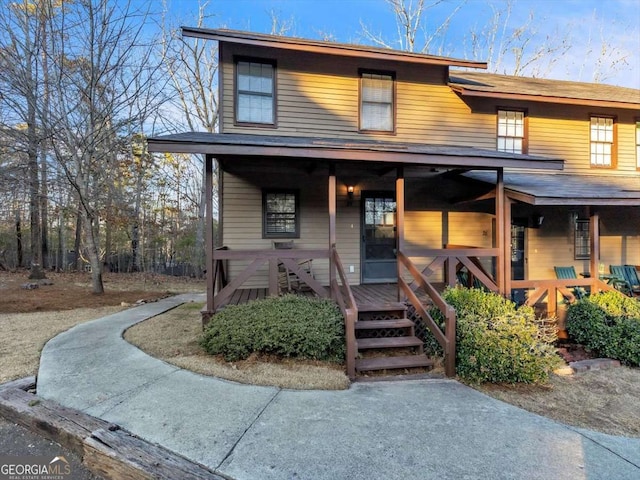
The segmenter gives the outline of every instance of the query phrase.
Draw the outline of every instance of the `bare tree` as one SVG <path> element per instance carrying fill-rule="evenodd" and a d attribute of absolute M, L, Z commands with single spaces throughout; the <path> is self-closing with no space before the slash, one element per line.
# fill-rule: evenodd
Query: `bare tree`
<path fill-rule="evenodd" d="M 446 54 L 443 41 L 453 18 L 462 7 L 465 1 L 455 6 L 445 19 L 436 24 L 433 30 L 428 30 L 426 14 L 429 10 L 442 4 L 445 0 L 433 0 L 429 2 L 421 0 L 401 0 L 385 0 L 393 13 L 396 25 L 396 33 L 395 40 L 390 41 L 381 33 L 376 33 L 368 26 L 361 21 L 361 29 L 363 37 L 374 44 L 384 48 L 392 48 L 414 52 L 425 53 Z M 439 46 L 434 52 L 434 44 L 439 42 Z"/>
<path fill-rule="evenodd" d="M 145 40 L 144 30 L 149 16 L 148 6 L 134 8 L 131 2 L 117 2 L 109 0 L 77 0 L 72 4 L 67 5 L 53 21 L 50 30 L 51 60 L 50 77 L 56 88 L 51 94 L 50 109 L 46 115 L 56 158 L 79 201 L 86 253 L 91 267 L 93 292 L 99 294 L 104 291 L 102 280 L 102 255 L 100 247 L 100 231 L 101 210 L 104 204 L 105 184 L 114 181 L 109 176 L 114 159 L 113 152 L 121 137 L 146 122 L 140 115 L 150 113 L 150 108 L 131 110 L 131 105 L 143 98 L 148 105 L 158 100 L 151 92 L 157 86 L 154 82 L 159 60 L 152 55 L 151 40 Z"/>
<path fill-rule="evenodd" d="M 39 150 L 43 132 L 41 126 L 37 122 L 37 115 L 40 79 L 39 70 L 39 56 L 42 15 L 39 3 L 33 4 L 24 0 L 20 2 L 15 2 L 0 10 L 0 59 L 3 108 L 8 108 L 12 112 L 11 119 L 13 128 L 9 130 L 14 137 L 14 142 L 25 144 L 29 181 L 29 205 L 31 261 L 29 279 L 40 279 L 45 277 L 42 267 L 42 243 L 41 239 L 40 206 Z"/>

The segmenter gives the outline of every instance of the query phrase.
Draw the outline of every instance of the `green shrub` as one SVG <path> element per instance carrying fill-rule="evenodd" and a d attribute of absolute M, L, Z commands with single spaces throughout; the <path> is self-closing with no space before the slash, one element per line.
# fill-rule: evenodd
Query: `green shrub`
<path fill-rule="evenodd" d="M 617 359 L 626 364 L 636 366 L 640 365 L 640 302 L 615 292 L 606 292 L 590 296 L 572 305 L 568 308 L 566 327 L 571 338 L 575 341 L 584 345 L 598 355 L 611 358 Z"/>
<path fill-rule="evenodd" d="M 500 383 L 529 383 L 546 382 L 550 373 L 560 362 L 555 349 L 548 339 L 544 340 L 532 308 L 527 306 L 517 308 L 515 304 L 499 295 L 478 289 L 458 288 L 446 289 L 443 295 L 445 301 L 455 309 L 457 318 L 456 331 L 456 373 L 464 380 L 475 383 L 489 382 Z M 432 315 L 440 325 L 444 324 L 442 316 L 438 310 L 432 311 Z"/>
<path fill-rule="evenodd" d="M 345 353 L 343 318 L 337 306 L 329 300 L 286 295 L 282 297 L 275 297 L 236 306 L 229 306 L 215 315 L 207 326 L 200 342 L 201 346 L 209 353 L 215 355 L 223 355 L 226 361 L 235 361 L 247 358 L 252 353 L 265 353 L 288 357 L 343 362 Z"/>

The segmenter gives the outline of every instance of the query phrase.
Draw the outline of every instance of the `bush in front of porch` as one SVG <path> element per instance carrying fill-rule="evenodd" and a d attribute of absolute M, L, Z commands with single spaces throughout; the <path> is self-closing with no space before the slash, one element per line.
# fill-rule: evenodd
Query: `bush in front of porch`
<path fill-rule="evenodd" d="M 589 296 L 569 306 L 566 325 L 570 337 L 577 342 L 583 344 L 598 355 L 619 360 L 626 365 L 635 366 L 640 366 L 640 301 L 628 297 L 617 292 L 604 292 L 599 294 Z"/>
<path fill-rule="evenodd" d="M 553 344 L 555 336 L 551 337 L 542 331 L 541 322 L 536 319 L 533 308 L 525 306 L 517 308 L 514 303 L 497 294 L 474 288 L 455 287 L 447 289 L 443 295 L 444 300 L 456 310 L 457 321 L 456 330 L 456 373 L 461 379 L 473 383 L 541 383 L 547 381 L 551 372 L 561 363 Z M 438 310 L 432 316 L 440 317 Z"/>
<path fill-rule="evenodd" d="M 222 355 L 226 361 L 235 361 L 245 359 L 253 353 L 271 354 L 288 357 L 336 362 L 344 362 L 345 348 L 344 320 L 336 304 L 329 300 L 290 295 L 279 297 L 273 297 L 235 306 L 229 306 L 215 315 L 207 326 L 200 342 L 201 346 L 211 355 Z"/>

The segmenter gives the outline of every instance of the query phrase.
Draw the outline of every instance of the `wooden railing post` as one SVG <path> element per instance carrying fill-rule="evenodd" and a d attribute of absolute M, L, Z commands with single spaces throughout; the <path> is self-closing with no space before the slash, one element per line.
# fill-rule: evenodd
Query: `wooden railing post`
<path fill-rule="evenodd" d="M 405 209 L 405 190 L 404 171 L 403 167 L 397 167 L 396 192 L 396 252 L 404 251 L 404 229 L 405 223 L 404 219 Z M 399 284 L 397 290 L 397 299 L 399 303 L 403 300 L 403 296 Z M 397 266 L 397 277 L 400 278 L 402 271 L 400 261 L 396 258 Z"/>
<path fill-rule="evenodd" d="M 205 160 L 205 183 L 204 187 L 205 191 L 205 237 L 206 267 L 207 271 L 206 276 L 207 291 L 206 296 L 206 309 L 208 313 L 213 313 L 216 311 L 215 298 L 215 278 L 214 273 L 215 267 L 214 263 L 213 214 L 213 163 L 214 159 L 212 155 L 206 155 Z"/>
<path fill-rule="evenodd" d="M 335 247 L 336 241 L 336 218 L 337 198 L 335 164 L 332 163 L 329 168 L 328 191 L 328 202 L 329 224 L 329 248 L 330 250 Z M 329 277 L 330 281 L 335 278 L 335 265 L 334 256 L 330 254 L 329 263 Z M 333 298 L 333 294 L 331 291 L 330 294 Z"/>
<path fill-rule="evenodd" d="M 503 169 L 499 168 L 496 173 L 497 176 L 496 181 L 495 216 L 496 220 L 496 246 L 499 250 L 496 268 L 496 281 L 499 291 L 502 295 L 506 295 L 504 278 L 505 274 L 505 268 L 507 253 L 507 248 L 505 236 L 505 205 L 504 176 Z"/>
<path fill-rule="evenodd" d="M 269 259 L 269 277 L 268 292 L 269 296 L 279 296 L 278 271 L 278 259 L 274 257 Z"/>

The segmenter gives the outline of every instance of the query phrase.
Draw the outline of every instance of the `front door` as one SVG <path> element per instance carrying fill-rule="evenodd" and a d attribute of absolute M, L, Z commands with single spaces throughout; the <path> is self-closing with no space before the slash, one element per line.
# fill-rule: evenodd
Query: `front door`
<path fill-rule="evenodd" d="M 362 283 L 372 283 L 393 282 L 397 281 L 396 248 L 396 230 L 395 226 L 396 216 L 396 207 L 395 194 L 391 192 L 362 192 L 362 243 L 361 247 Z"/>
<path fill-rule="evenodd" d="M 511 276 L 512 280 L 525 280 L 525 227 L 522 222 L 515 218 L 511 228 Z M 514 289 L 512 292 L 512 300 L 519 304 L 525 303 L 525 290 L 521 289 Z"/>

